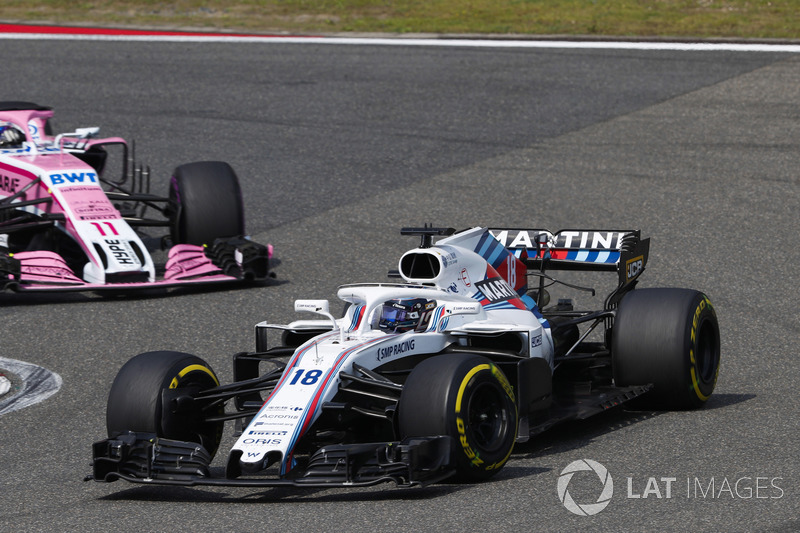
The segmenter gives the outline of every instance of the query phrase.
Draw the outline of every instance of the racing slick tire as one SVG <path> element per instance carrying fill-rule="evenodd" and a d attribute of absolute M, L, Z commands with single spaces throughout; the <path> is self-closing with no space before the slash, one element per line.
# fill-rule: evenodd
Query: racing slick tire
<path fill-rule="evenodd" d="M 688 409 L 701 407 L 713 392 L 717 379 L 720 361 L 720 336 L 718 322 L 714 308 L 705 294 L 694 290 L 670 288 L 635 289 L 623 297 L 618 307 L 612 330 L 612 361 L 614 382 L 618 386 L 653 384 L 652 390 L 636 400 L 631 406 L 637 408 L 674 409 Z"/>
<path fill-rule="evenodd" d="M 220 385 L 218 379 L 209 365 L 202 359 L 190 354 L 168 351 L 154 351 L 140 354 L 130 359 L 119 371 L 113 383 L 108 397 L 106 423 L 109 438 L 127 431 L 156 434 L 158 437 L 201 444 L 213 457 L 222 439 L 223 422 L 207 422 L 203 420 L 202 406 L 181 406 L 178 416 L 164 416 L 166 411 L 162 401 L 164 390 L 193 387 L 198 392 Z"/>
<path fill-rule="evenodd" d="M 514 392 L 504 373 L 486 357 L 469 354 L 454 354 L 431 357 L 414 368 L 405 382 L 398 405 L 398 426 L 402 438 L 444 435 L 452 437 L 454 446 L 452 451 L 457 481 L 477 481 L 486 479 L 498 472 L 509 458 L 516 439 L 518 418 Z"/>
<path fill-rule="evenodd" d="M 179 165 L 172 174 L 169 192 L 170 205 L 174 213 L 172 220 L 171 235 L 174 244 L 212 245 L 217 238 L 245 235 L 244 210 L 241 190 L 237 176 L 229 164 L 221 161 L 206 161 Z"/>

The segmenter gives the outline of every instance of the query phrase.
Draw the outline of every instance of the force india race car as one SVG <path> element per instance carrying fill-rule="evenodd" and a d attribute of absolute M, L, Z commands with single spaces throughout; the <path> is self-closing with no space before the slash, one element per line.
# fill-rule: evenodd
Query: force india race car
<path fill-rule="evenodd" d="M 0 290 L 33 291 L 117 290 L 263 279 L 268 276 L 270 248 L 245 239 L 242 194 L 234 170 L 227 163 L 215 161 L 199 162 L 178 166 L 172 176 L 167 198 L 150 193 L 150 170 L 134 164 L 127 143 L 119 137 L 95 139 L 99 128 L 85 128 L 53 136 L 51 129 L 52 109 L 27 102 L 0 102 Z M 106 176 L 105 166 L 116 154 L 123 171 L 117 176 Z M 143 228 L 166 228 L 170 235 L 159 238 L 145 235 Z M 166 265 L 154 265 L 153 252 L 167 250 Z M 146 217 L 148 211 L 158 214 L 158 218 Z"/>
<path fill-rule="evenodd" d="M 346 306 L 343 318 L 332 317 L 327 300 L 296 300 L 295 311 L 320 314 L 320 319 L 300 320 L 284 325 L 257 323 L 255 352 L 237 353 L 233 359 L 233 383 L 222 385 L 206 361 L 182 352 L 147 352 L 134 357 L 121 368 L 111 387 L 107 405 L 107 439 L 93 444 L 93 473 L 86 479 L 172 485 L 291 486 L 363 486 L 391 480 L 399 486 L 425 485 L 445 479 L 482 480 L 496 473 L 506 462 L 515 445 L 563 420 L 586 418 L 628 401 L 650 409 L 683 409 L 703 406 L 715 387 L 720 358 L 719 328 L 714 308 L 703 293 L 683 288 L 635 288 L 648 259 L 649 239 L 641 239 L 639 231 L 559 231 L 473 228 L 456 233 L 451 229 L 425 227 L 402 229 L 403 234 L 421 236 L 421 245 L 400 257 L 398 274 L 403 283 L 351 284 L 337 289 Z M 547 288 L 556 281 L 547 273 L 559 269 L 615 272 L 619 280 L 599 311 L 577 310 L 567 298 L 549 306 Z M 227 421 L 235 421 L 235 441 L 222 466 L 211 466 Z M 538 279 L 528 291 L 528 276 Z"/>

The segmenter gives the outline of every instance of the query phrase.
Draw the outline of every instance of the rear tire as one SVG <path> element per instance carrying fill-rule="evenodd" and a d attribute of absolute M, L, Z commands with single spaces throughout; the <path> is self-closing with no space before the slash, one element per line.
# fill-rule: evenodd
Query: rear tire
<path fill-rule="evenodd" d="M 193 387 L 200 391 L 219 386 L 219 381 L 210 366 L 201 358 L 185 353 L 166 351 L 142 353 L 132 358 L 121 368 L 112 385 L 107 402 L 107 429 L 109 438 L 127 431 L 156 434 L 160 438 L 200 443 L 213 456 L 221 442 L 223 422 L 204 422 L 200 406 L 187 410 L 183 408 L 179 417 L 164 417 L 164 406 L 162 402 L 162 390 Z"/>
<path fill-rule="evenodd" d="M 718 374 L 720 359 L 720 338 L 718 321 L 713 306 L 705 294 L 689 289 L 660 288 L 634 290 L 621 299 L 614 322 L 612 335 L 613 373 L 616 385 L 621 386 L 653 384 L 653 389 L 641 398 L 633 406 L 663 409 L 687 409 L 701 407 L 713 392 Z"/>
<path fill-rule="evenodd" d="M 241 190 L 237 176 L 229 164 L 221 161 L 207 161 L 186 164 L 176 167 L 172 177 L 169 192 L 170 204 L 175 213 L 172 221 L 171 236 L 174 244 L 212 245 L 216 238 L 240 236 L 245 234 L 244 213 Z"/>
<path fill-rule="evenodd" d="M 501 469 L 509 457 L 516 439 L 518 419 L 514 393 L 504 373 L 487 358 L 469 354 L 438 356 L 425 360 L 414 368 L 403 387 L 398 407 L 398 422 L 401 438 L 446 435 L 452 437 L 454 444 L 453 453 L 456 469 L 456 478 L 461 481 L 474 481 L 486 479 Z"/>

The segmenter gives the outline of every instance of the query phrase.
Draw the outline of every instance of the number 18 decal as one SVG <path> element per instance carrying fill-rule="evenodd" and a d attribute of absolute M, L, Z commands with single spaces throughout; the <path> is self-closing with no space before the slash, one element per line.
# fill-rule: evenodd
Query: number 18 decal
<path fill-rule="evenodd" d="M 317 369 L 306 371 L 303 369 L 297 369 L 289 383 L 290 385 L 294 385 L 298 383 L 298 382 L 303 385 L 312 385 L 316 383 L 324 371 Z"/>

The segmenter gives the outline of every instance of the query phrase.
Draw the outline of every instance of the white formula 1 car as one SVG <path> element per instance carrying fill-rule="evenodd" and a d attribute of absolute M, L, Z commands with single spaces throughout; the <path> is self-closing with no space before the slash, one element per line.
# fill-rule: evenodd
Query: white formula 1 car
<path fill-rule="evenodd" d="M 296 300 L 295 311 L 322 316 L 284 325 L 256 324 L 256 351 L 234 355 L 234 383 L 221 385 L 208 363 L 195 356 L 177 352 L 148 352 L 134 357 L 121 369 L 112 386 L 107 405 L 108 438 L 93 444 L 93 473 L 87 479 L 161 484 L 263 486 L 357 486 L 392 481 L 401 486 L 423 485 L 449 478 L 478 481 L 494 474 L 507 462 L 514 445 L 562 420 L 585 418 L 631 400 L 661 409 L 701 407 L 714 390 L 720 358 L 719 330 L 714 308 L 703 293 L 685 289 L 634 289 L 647 263 L 649 239 L 641 239 L 638 231 L 558 231 L 474 228 L 456 233 L 448 227 L 403 229 L 404 234 L 421 236 L 421 246 L 402 255 L 397 274 L 403 283 L 356 284 L 340 286 L 337 296 L 347 304 L 343 318 L 333 317 L 325 300 Z M 567 299 L 548 307 L 546 286 L 555 280 L 547 272 L 560 269 L 616 272 L 619 282 L 600 310 L 580 311 Z M 235 421 L 236 440 L 222 466 L 211 466 L 226 421 Z M 528 276 L 539 279 L 529 292 Z"/>
<path fill-rule="evenodd" d="M 243 204 L 237 176 L 227 163 L 216 161 L 197 162 L 179 166 L 174 170 L 167 197 L 150 194 L 150 170 L 134 164 L 126 141 L 118 137 L 95 138 L 99 128 L 84 128 L 54 136 L 51 127 L 52 109 L 31 102 L 0 102 L 0 290 L 37 291 L 129 290 L 267 279 L 271 248 L 245 238 Z M 112 151 L 116 151 L 122 172 L 108 177 L 105 166 Z M 169 235 L 161 237 L 146 235 L 143 229 L 166 228 Z M 166 262 L 156 265 L 151 253 L 167 250 Z"/>

